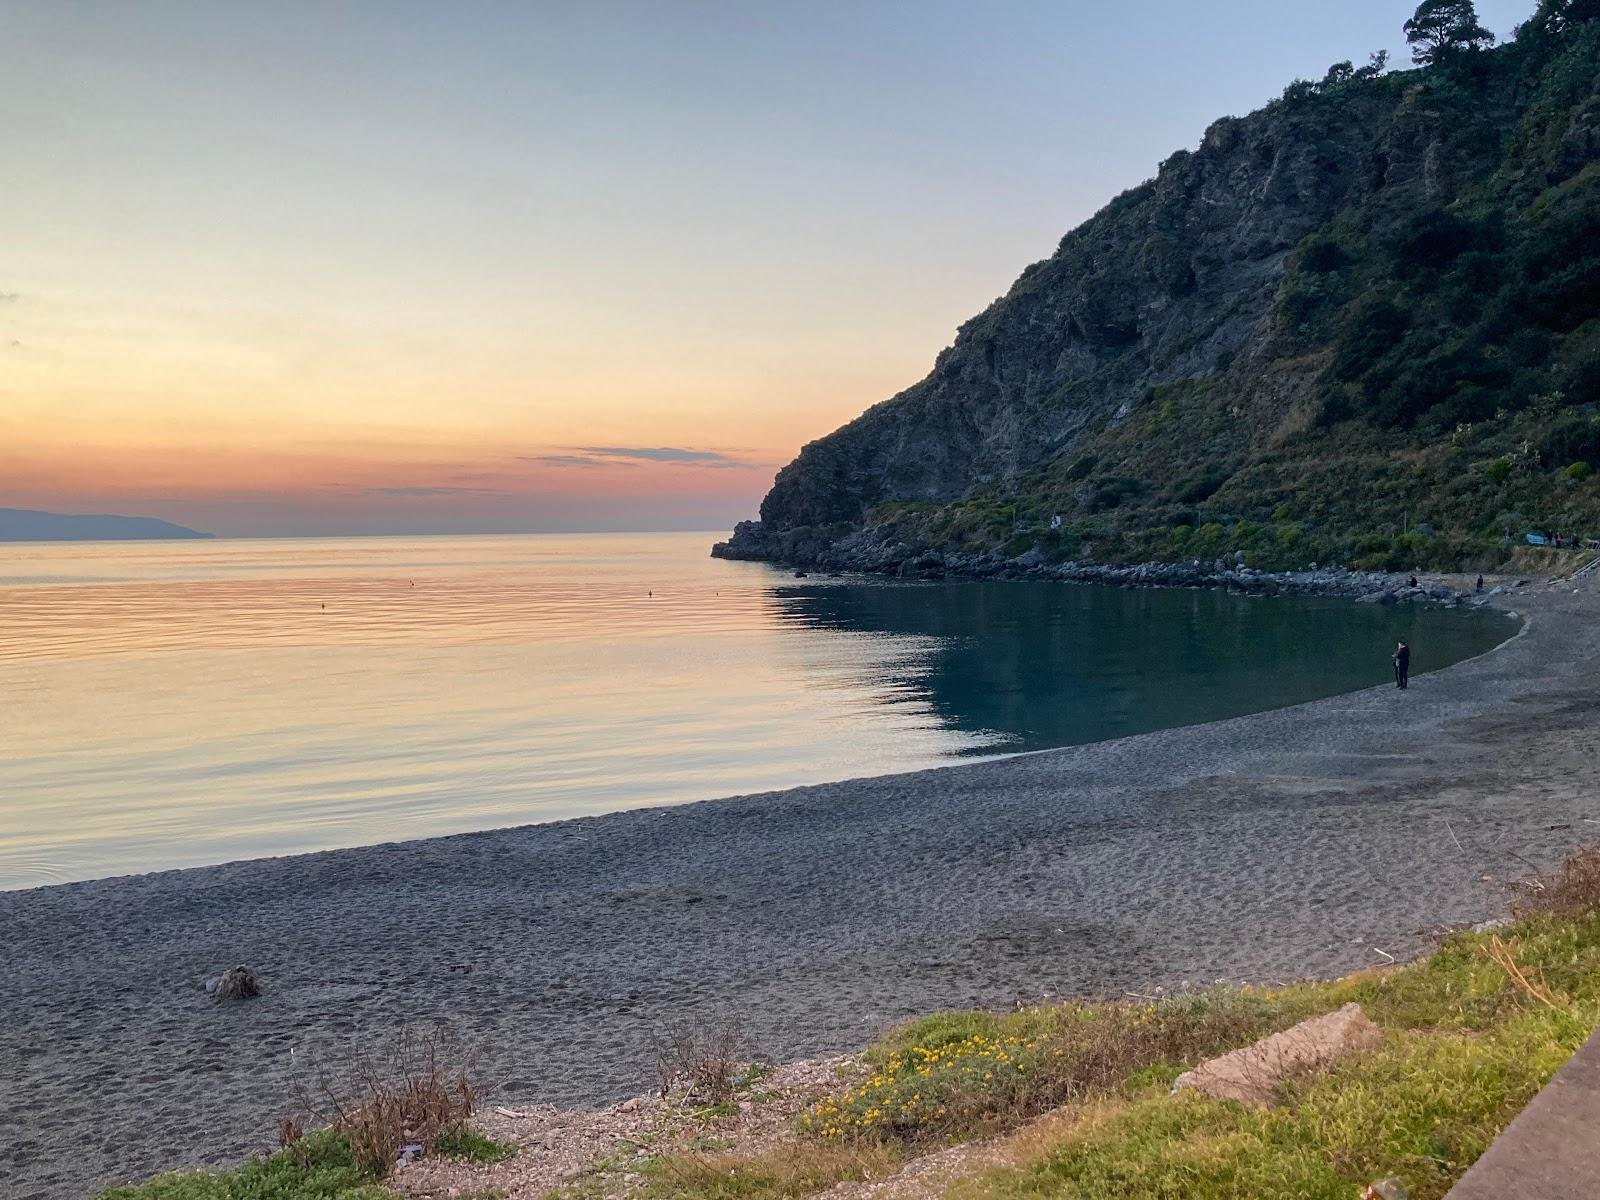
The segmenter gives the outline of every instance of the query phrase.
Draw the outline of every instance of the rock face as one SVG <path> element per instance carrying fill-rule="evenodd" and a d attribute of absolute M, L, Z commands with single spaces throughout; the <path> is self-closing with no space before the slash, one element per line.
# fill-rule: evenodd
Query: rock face
<path fill-rule="evenodd" d="M 1279 1084 L 1293 1075 L 1324 1069 L 1342 1057 L 1374 1048 L 1382 1042 L 1382 1033 L 1357 1004 L 1351 1003 L 1332 1013 L 1304 1021 L 1283 1032 L 1269 1036 L 1252 1045 L 1211 1060 L 1178 1077 L 1174 1089 L 1192 1088 L 1217 1099 L 1233 1100 L 1263 1108 L 1271 1104 Z"/>
<path fill-rule="evenodd" d="M 1378 105 L 1360 105 L 1313 137 L 1283 110 L 1213 124 L 1199 150 L 1170 157 L 1155 180 L 1125 194 L 1092 220 L 1066 236 L 1053 256 L 1026 269 L 1005 297 L 964 325 L 926 379 L 804 450 L 780 473 L 761 507 L 762 525 L 777 530 L 858 521 L 870 506 L 884 500 L 944 501 L 985 483 L 1012 486 L 1030 468 L 1073 447 L 1096 418 L 1113 418 L 1151 385 L 1217 372 L 1225 360 L 1269 336 L 1269 310 L 1290 249 L 1339 210 L 1351 191 L 1380 185 L 1362 166 L 1388 145 L 1401 190 L 1421 189 L 1426 138 Z"/>
<path fill-rule="evenodd" d="M 1301 84 L 1258 113 L 1215 121 L 1195 150 L 1172 154 L 1152 180 L 1125 193 L 1062 239 L 1052 256 L 1025 269 L 1007 293 L 961 327 L 926 378 L 804 449 L 779 472 L 754 521 L 741 523 L 713 552 L 719 556 L 823 565 L 862 555 L 856 534 L 895 523 L 894 507 L 939 506 L 978 497 L 1043 499 L 1044 511 L 1087 517 L 1123 502 L 1117 487 L 1151 498 L 1150 525 L 1195 522 L 1192 503 L 1269 456 L 1288 435 L 1312 425 L 1343 302 L 1340 239 L 1387 247 L 1421 218 L 1444 211 L 1502 170 L 1502 141 L 1515 126 L 1517 95 L 1510 83 L 1475 107 L 1489 115 L 1476 125 L 1460 117 L 1460 100 L 1414 73 L 1352 79 L 1320 90 Z M 1163 414 L 1162 390 L 1199 387 L 1209 405 L 1185 473 L 1225 467 L 1211 487 L 1178 488 L 1154 459 L 1129 463 L 1127 429 L 1183 420 Z M 1550 170 L 1571 172 L 1594 160 L 1593 121 L 1584 116 L 1550 154 Z M 1294 484 L 1257 504 L 1264 517 L 1236 505 L 1224 519 L 1270 519 Z M 947 528 L 920 538 L 924 546 L 944 550 L 961 539 Z M 1158 504 L 1191 506 L 1188 518 L 1153 511 Z M 1592 99 L 1577 114 L 1600 111 L 1599 74 Z M 1322 325 L 1302 314 L 1333 305 Z M 1305 277 L 1286 288 L 1292 269 Z"/>
<path fill-rule="evenodd" d="M 778 476 L 761 506 L 760 530 L 776 534 L 857 524 L 872 506 L 887 500 L 948 502 L 988 483 L 1007 490 L 1038 465 L 1073 450 L 1097 420 L 1115 420 L 1152 386 L 1217 373 L 1241 354 L 1261 354 L 1272 339 L 1272 306 L 1291 248 L 1362 194 L 1388 188 L 1397 208 L 1411 210 L 1429 188 L 1425 163 L 1441 134 L 1414 102 L 1378 93 L 1313 122 L 1283 105 L 1211 125 L 1198 151 L 1173 154 L 1152 181 L 1130 191 L 1063 239 L 1053 257 L 1028 267 L 1007 294 L 963 326 L 924 380 L 803 450 Z M 748 524 L 736 531 L 731 552 L 763 556 Z"/>

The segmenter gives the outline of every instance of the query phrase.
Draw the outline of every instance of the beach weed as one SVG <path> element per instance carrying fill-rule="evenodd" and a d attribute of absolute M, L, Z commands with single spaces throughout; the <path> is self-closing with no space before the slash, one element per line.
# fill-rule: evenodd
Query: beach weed
<path fill-rule="evenodd" d="M 1404 966 L 1363 971 L 1339 980 L 1283 986 L 1209 989 L 1145 1005 L 1066 1005 L 1019 1014 L 944 1014 L 893 1032 L 871 1055 L 876 1071 L 867 1084 L 823 1101 L 804 1117 L 802 1129 L 823 1143 L 838 1138 L 906 1144 L 927 1138 L 929 1128 L 894 1123 L 905 1093 L 908 1056 L 916 1064 L 919 1039 L 947 1070 L 955 1063 L 962 1104 L 983 1120 L 933 1129 L 954 1140 L 1017 1121 L 1016 1085 L 982 1063 L 999 1058 L 993 1047 L 1026 1034 L 1037 1041 L 1027 1065 L 1043 1074 L 1039 1048 L 1056 1045 L 1073 1025 L 1112 1032 L 1128 1021 L 1171 1023 L 1170 1036 L 1130 1044 L 1177 1054 L 1130 1071 L 1115 1085 L 1082 1087 L 1058 1113 L 1070 1115 L 999 1168 L 956 1183 L 951 1200 L 1086 1200 L 1113 1195 L 1130 1200 L 1226 1200 L 1245 1195 L 1292 1195 L 1310 1200 L 1346 1200 L 1375 1178 L 1398 1177 L 1414 1200 L 1439 1200 L 1600 1022 L 1600 912 L 1559 902 L 1556 911 L 1530 915 L 1510 928 L 1447 936 L 1432 954 Z M 1276 1107 L 1260 1110 L 1186 1091 L 1168 1095 L 1175 1077 L 1206 1041 L 1249 1040 L 1354 1000 L 1385 1031 L 1382 1046 L 1317 1075 L 1290 1078 L 1280 1085 Z M 928 1076 L 912 1074 L 926 1100 Z M 1226 1015 L 1208 1028 L 1203 1014 Z"/>
<path fill-rule="evenodd" d="M 403 1028 L 378 1050 L 358 1052 L 336 1065 L 318 1064 L 313 1081 L 300 1081 L 300 1103 L 310 1118 L 329 1125 L 347 1139 L 356 1165 L 374 1179 L 389 1173 L 406 1145 L 418 1145 L 424 1154 L 436 1153 L 440 1139 L 464 1127 L 476 1109 L 479 1093 L 476 1052 L 458 1047 L 442 1027 L 423 1032 Z"/>
<path fill-rule="evenodd" d="M 688 1101 L 713 1106 L 728 1103 L 734 1095 L 740 1048 L 744 1040 L 742 1020 L 736 1016 L 678 1021 L 661 1031 L 656 1038 L 656 1065 L 659 1095 L 664 1099 L 680 1091 Z"/>
<path fill-rule="evenodd" d="M 742 1074 L 733 1083 L 735 1090 L 742 1091 L 748 1090 L 758 1083 L 774 1074 L 776 1069 L 773 1064 L 762 1061 L 751 1061 L 746 1066 Z"/>
<path fill-rule="evenodd" d="M 1241 1045 L 1298 1020 L 1291 1008 L 1244 990 L 1216 989 L 1143 1002 L 1061 1005 L 1005 1014 L 943 1013 L 897 1030 L 869 1056 L 874 1072 L 854 1087 L 816 1102 L 801 1118 L 801 1132 L 826 1140 L 892 1139 L 909 1144 L 950 1141 L 1004 1130 L 1070 1101 L 1124 1087 L 1153 1070 L 1166 1077 L 1212 1054 Z"/>
<path fill-rule="evenodd" d="M 98 1200 L 395 1200 L 395 1194 L 382 1186 L 355 1162 L 348 1140 L 328 1129 L 305 1134 L 295 1145 L 226 1172 L 176 1172 L 157 1176 L 143 1183 L 112 1189 L 101 1194 Z"/>
<path fill-rule="evenodd" d="M 1600 1014 L 1600 1006 L 1586 1011 L 1587 1020 L 1546 1009 L 1519 1013 L 1488 1032 L 1391 1031 L 1379 1051 L 1354 1058 L 1320 1076 L 1290 1081 L 1282 1105 L 1263 1111 L 1185 1091 L 1171 1097 L 1157 1087 L 1136 1098 L 1113 1098 L 1089 1109 L 1063 1140 L 1031 1163 L 1006 1168 L 964 1182 L 952 1192 L 953 1200 L 1032 1200 L 1039 1197 L 1083 1198 L 1113 1195 L 1131 1200 L 1218 1200 L 1245 1195 L 1291 1195 L 1309 1200 L 1346 1200 L 1374 1178 L 1399 1177 L 1412 1200 L 1439 1200 L 1583 1040 Z"/>
<path fill-rule="evenodd" d="M 1568 856 L 1556 871 L 1536 873 L 1508 885 L 1513 897 L 1513 911 L 1519 918 L 1541 913 L 1550 913 L 1566 916 L 1582 916 L 1600 912 L 1600 846 L 1586 846 Z"/>
<path fill-rule="evenodd" d="M 515 1143 L 497 1141 L 465 1125 L 457 1125 L 443 1131 L 436 1139 L 433 1152 L 442 1157 L 481 1163 L 498 1163 L 511 1157 L 518 1151 Z"/>
<path fill-rule="evenodd" d="M 882 1178 L 896 1173 L 902 1160 L 896 1148 L 884 1145 L 819 1144 L 811 1141 L 776 1145 L 759 1154 L 681 1152 L 664 1156 L 652 1165 L 638 1194 L 639 1200 L 778 1200 L 820 1192 L 838 1183 Z"/>

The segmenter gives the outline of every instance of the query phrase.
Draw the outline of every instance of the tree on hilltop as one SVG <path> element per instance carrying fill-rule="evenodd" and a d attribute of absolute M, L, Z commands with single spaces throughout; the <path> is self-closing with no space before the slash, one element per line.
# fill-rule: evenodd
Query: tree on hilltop
<path fill-rule="evenodd" d="M 1524 25 L 1518 27 L 1517 35 L 1519 40 L 1530 34 L 1535 38 L 1563 35 L 1577 25 L 1600 18 L 1600 0 L 1541 0 L 1535 13 Z"/>
<path fill-rule="evenodd" d="M 1413 47 L 1413 61 L 1419 65 L 1428 66 L 1445 62 L 1488 47 L 1494 43 L 1494 36 L 1481 25 L 1472 0 L 1422 0 L 1414 15 L 1403 27 L 1408 43 Z"/>

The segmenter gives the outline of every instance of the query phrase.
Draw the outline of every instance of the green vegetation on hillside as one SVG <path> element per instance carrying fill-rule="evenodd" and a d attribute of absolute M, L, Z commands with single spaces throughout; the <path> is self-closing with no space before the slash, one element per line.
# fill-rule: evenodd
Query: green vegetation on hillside
<path fill-rule="evenodd" d="M 1018 499 L 1037 516 L 1064 511 L 1073 521 L 1057 539 L 1060 552 L 1120 559 L 1210 557 L 1240 549 L 1258 566 L 1292 566 L 1315 560 L 1388 568 L 1494 565 L 1528 529 L 1600 537 L 1600 359 L 1600 137 L 1585 124 L 1600 113 L 1600 14 L 1593 6 L 1547 0 L 1513 43 L 1492 52 L 1457 49 L 1423 71 L 1357 79 L 1336 68 L 1322 85 L 1293 87 L 1280 104 L 1298 108 L 1301 127 L 1375 89 L 1404 94 L 1400 102 L 1426 107 L 1450 133 L 1440 169 L 1467 173 L 1466 185 L 1428 211 L 1392 214 L 1380 190 L 1304 240 L 1293 253 L 1276 301 L 1276 359 L 1152 390 L 1127 418 L 1102 430 L 1091 452 L 1047 468 Z M 1299 360 L 1321 365 L 1316 390 L 1287 412 L 1265 378 Z"/>
<path fill-rule="evenodd" d="M 929 380 L 805 451 L 781 476 L 762 513 L 773 530 L 839 520 L 858 494 L 865 524 L 888 526 L 909 546 L 1112 561 L 1211 558 L 1241 550 L 1253 566 L 1287 568 L 1315 561 L 1371 568 L 1493 568 L 1530 532 L 1600 538 L 1600 2 L 1543 0 L 1512 41 L 1491 50 L 1468 0 L 1427 0 L 1408 27 L 1420 69 L 1384 73 L 1381 56 L 1364 69 L 1338 62 L 1320 82 L 1297 81 L 1260 114 L 1216 122 L 1199 152 L 1174 155 L 1154 182 L 1128 192 L 1066 240 L 1055 258 L 1026 270 L 1009 295 L 967 326 Z M 972 443 L 969 458 L 992 454 L 959 485 L 930 442 L 907 458 L 907 431 L 932 424 Z M 1258 242 L 1205 240 L 1181 232 L 1221 202 L 1268 229 Z M 1137 265 L 1097 285 L 1081 264 L 1131 248 Z M 1306 209 L 1333 215 L 1291 245 L 1272 241 Z M 1260 200 L 1242 201 L 1230 182 L 1248 173 Z M 1190 310 L 1199 278 L 1213 308 Z M 1261 271 L 1269 300 L 1241 281 Z M 1054 387 L 1060 363 L 1087 363 Z M 1250 312 L 1231 333 L 1229 313 Z"/>

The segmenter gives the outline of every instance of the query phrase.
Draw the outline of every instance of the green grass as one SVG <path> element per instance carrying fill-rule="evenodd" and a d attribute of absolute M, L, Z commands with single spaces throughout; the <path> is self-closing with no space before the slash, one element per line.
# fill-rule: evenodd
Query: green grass
<path fill-rule="evenodd" d="M 225 1172 L 198 1171 L 165 1173 L 139 1185 L 116 1188 L 101 1194 L 98 1200 L 394 1200 L 394 1194 L 355 1167 L 347 1140 L 327 1130 L 310 1134 L 294 1147 Z"/>
<path fill-rule="evenodd" d="M 756 1156 L 721 1153 L 678 1153 L 664 1156 L 648 1165 L 646 1182 L 637 1194 L 639 1200 L 784 1200 L 822 1191 L 840 1182 L 878 1178 L 894 1173 L 901 1161 L 896 1148 L 885 1145 L 830 1145 L 802 1142 L 783 1144 Z"/>
<path fill-rule="evenodd" d="M 1399 968 L 1277 988 L 1215 988 L 1150 1002 L 1057 1005 L 1015 1013 L 947 1012 L 902 1026 L 868 1051 L 871 1075 L 816 1104 L 800 1121 L 801 1141 L 756 1156 L 676 1154 L 652 1163 L 644 1200 L 779 1200 L 821 1190 L 840 1179 L 880 1175 L 907 1153 L 1005 1131 L 1049 1110 L 1072 1115 L 1047 1142 L 1033 1138 L 1014 1165 L 957 1182 L 951 1200 L 1250 1200 L 1262 1196 L 1292 1196 L 1300 1200 L 1349 1200 L 1374 1179 L 1399 1177 L 1414 1200 L 1438 1200 L 1600 1022 L 1600 918 L 1592 910 L 1578 916 L 1538 913 L 1499 933 L 1453 935 L 1429 957 Z M 1386 1034 L 1382 1046 L 1320 1075 L 1290 1079 L 1280 1087 L 1277 1106 L 1266 1111 L 1169 1089 L 1179 1073 L 1196 1062 L 1352 1001 L 1358 1002 Z M 1501 951 L 1519 967 L 1529 986 L 1518 983 L 1492 953 Z"/>
<path fill-rule="evenodd" d="M 867 1053 L 874 1071 L 858 1085 L 817 1103 L 801 1120 L 802 1131 L 825 1140 L 891 1139 L 907 1145 L 960 1141 L 1000 1131 L 1074 1100 L 1159 1083 L 1169 1084 L 1183 1068 L 1282 1028 L 1325 1006 L 1323 998 L 1308 990 L 1291 996 L 1238 989 L 1214 989 L 1152 1002 L 1061 1005 L 1004 1014 L 961 1012 L 937 1014 L 902 1027 Z"/>
<path fill-rule="evenodd" d="M 1101 1067 L 1127 1069 L 1116 1079 L 1075 1068 L 1054 1070 L 1079 1082 L 1070 1101 L 1079 1118 L 1060 1141 L 1034 1152 L 1028 1162 L 964 1181 L 952 1193 L 954 1200 L 1238 1200 L 1272 1194 L 1307 1200 L 1347 1200 L 1377 1178 L 1398 1177 L 1414 1200 L 1439 1200 L 1600 1022 L 1600 915 L 1538 914 L 1496 934 L 1457 934 L 1429 957 L 1401 968 L 1275 989 L 1216 989 L 1149 1004 L 1064 1006 L 1016 1014 L 946 1013 L 906 1026 L 876 1047 L 865 1102 L 878 1116 L 851 1129 L 853 1138 L 914 1143 L 917 1133 L 881 1116 L 899 1104 L 907 1086 L 928 1087 L 928 1076 L 905 1078 L 905 1062 L 935 1054 L 941 1062 L 1000 1040 L 1099 1054 Z M 1168 1090 L 1180 1069 L 1229 1041 L 1237 1045 L 1354 1000 L 1386 1031 L 1383 1046 L 1320 1075 L 1290 1080 L 1281 1087 L 1278 1105 L 1267 1111 Z M 969 1070 L 949 1078 L 943 1102 L 999 1125 L 1018 1123 L 1040 1109 L 1017 1103 L 1017 1088 Z M 863 1111 L 835 1099 L 813 1131 L 838 1127 L 842 1113 Z M 984 1129 L 981 1119 L 940 1129 L 940 1136 L 960 1140 Z M 1492 954 L 1502 949 L 1530 984 L 1524 988 Z M 1029 1069 L 1051 1070 L 1035 1056 Z"/>
<path fill-rule="evenodd" d="M 137 1185 L 116 1188 L 101 1194 L 96 1200 L 395 1200 L 396 1194 L 354 1164 L 348 1140 L 330 1129 L 312 1132 L 292 1147 L 224 1172 L 202 1171 L 169 1172 Z M 441 1156 L 485 1163 L 500 1162 L 515 1152 L 516 1146 L 495 1141 L 463 1126 L 441 1135 L 435 1152 Z"/>
<path fill-rule="evenodd" d="M 1377 1178 L 1398 1177 L 1414 1200 L 1438 1200 L 1586 1037 L 1600 1013 L 1592 1003 L 1568 1015 L 1543 1009 L 1513 1016 L 1486 1033 L 1391 1032 L 1381 1049 L 1317 1078 L 1288 1086 L 1283 1107 L 1260 1111 L 1183 1092 L 1173 1098 L 1156 1089 L 1093 1114 L 1065 1143 L 1032 1165 L 983 1176 L 960 1189 L 961 1200 L 1022 1200 L 1048 1196 L 1058 1200 L 1115 1196 L 1132 1200 L 1230 1200 L 1269 1195 L 1311 1200 L 1347 1200 Z"/>
<path fill-rule="evenodd" d="M 516 1154 L 517 1146 L 513 1143 L 499 1142 L 465 1126 L 457 1126 L 442 1133 L 436 1142 L 435 1153 L 442 1157 L 482 1163 L 498 1163 Z"/>

